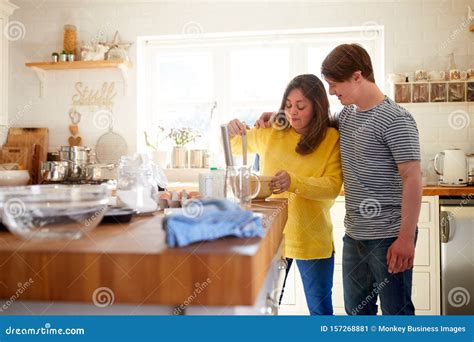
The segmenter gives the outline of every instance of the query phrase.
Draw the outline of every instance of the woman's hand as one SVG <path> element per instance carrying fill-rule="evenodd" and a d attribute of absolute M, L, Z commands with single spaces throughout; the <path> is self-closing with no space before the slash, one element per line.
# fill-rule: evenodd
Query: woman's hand
<path fill-rule="evenodd" d="M 228 125 L 228 129 L 230 137 L 232 137 L 236 135 L 245 135 L 248 128 L 246 124 L 237 119 L 233 119 L 235 120 L 231 120 Z"/>
<path fill-rule="evenodd" d="M 291 178 L 287 171 L 279 170 L 271 180 L 270 183 L 270 187 L 274 194 L 279 194 L 284 192 L 288 190 L 290 186 L 291 182 Z"/>
<path fill-rule="evenodd" d="M 255 122 L 254 126 L 257 128 L 267 128 L 271 127 L 271 119 L 274 114 L 275 116 L 275 113 L 271 112 L 265 112 L 263 113 L 262 113 L 259 119 Z"/>

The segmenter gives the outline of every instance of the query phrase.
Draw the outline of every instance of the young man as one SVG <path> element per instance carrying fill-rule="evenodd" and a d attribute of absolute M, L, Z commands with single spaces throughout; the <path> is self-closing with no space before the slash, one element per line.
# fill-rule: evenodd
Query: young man
<path fill-rule="evenodd" d="M 329 86 L 330 95 L 336 95 L 344 107 L 337 117 L 340 133 L 341 156 L 345 190 L 346 208 L 344 245 L 343 250 L 343 276 L 345 311 L 350 315 L 377 315 L 376 297 L 380 297 L 382 313 L 386 315 L 413 315 L 415 310 L 411 299 L 412 271 L 418 219 L 422 195 L 419 140 L 416 124 L 410 113 L 385 96 L 375 83 L 370 55 L 358 44 L 344 44 L 335 48 L 323 62 L 321 71 Z M 255 126 L 269 126 L 270 113 L 264 113 Z"/>

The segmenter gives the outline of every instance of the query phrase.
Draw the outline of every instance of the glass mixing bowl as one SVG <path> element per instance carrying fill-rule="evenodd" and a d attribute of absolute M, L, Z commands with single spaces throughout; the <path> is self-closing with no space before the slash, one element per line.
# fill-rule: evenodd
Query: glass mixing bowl
<path fill-rule="evenodd" d="M 111 192 L 111 187 L 105 185 L 39 185 L 7 188 L 2 191 L 0 197 L 0 210 L 2 214 L 2 222 L 12 233 L 26 239 L 55 239 L 59 238 L 70 239 L 77 239 L 93 229 L 99 224 L 106 210 Z"/>

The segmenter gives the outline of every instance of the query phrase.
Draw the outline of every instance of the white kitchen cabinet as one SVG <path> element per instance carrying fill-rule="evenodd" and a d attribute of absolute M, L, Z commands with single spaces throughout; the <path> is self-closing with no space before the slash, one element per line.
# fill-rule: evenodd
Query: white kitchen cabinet
<path fill-rule="evenodd" d="M 8 58 L 9 60 L 8 53 L 8 18 L 13 12 L 18 7 L 12 4 L 7 0 L 0 0 L 0 126 L 6 126 L 8 122 Z"/>
<path fill-rule="evenodd" d="M 438 223 L 439 209 L 438 196 L 424 196 L 422 202 L 419 223 L 419 231 L 415 254 L 412 293 L 412 297 L 416 310 L 416 315 L 440 315 L 440 280 L 439 271 L 440 267 L 439 244 L 439 227 Z M 342 275 L 342 260 L 343 238 L 345 231 L 344 225 L 345 207 L 345 200 L 342 196 L 337 198 L 336 202 L 331 211 L 335 249 L 335 266 L 333 292 L 333 303 L 335 315 L 345 315 L 343 296 Z M 279 312 L 282 315 L 305 315 L 309 314 L 307 307 L 302 282 L 297 267 L 292 267 L 286 283 L 285 292 Z"/>

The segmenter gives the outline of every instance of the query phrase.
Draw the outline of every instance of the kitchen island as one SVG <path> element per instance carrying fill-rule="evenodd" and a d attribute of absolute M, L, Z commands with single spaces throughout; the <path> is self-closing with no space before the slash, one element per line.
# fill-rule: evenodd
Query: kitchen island
<path fill-rule="evenodd" d="M 162 227 L 162 214 L 146 217 L 134 218 L 131 223 L 100 225 L 82 239 L 71 241 L 23 241 L 7 232 L 0 233 L 0 296 L 4 302 L 0 314 L 115 314 L 223 314 L 275 312 L 275 298 L 279 297 L 278 284 L 281 279 L 281 260 L 279 252 L 283 237 L 283 229 L 287 219 L 287 201 L 262 201 L 253 203 L 252 210 L 262 214 L 266 233 L 263 238 L 225 238 L 213 241 L 193 244 L 184 248 L 168 248 L 165 243 L 165 233 Z"/>

